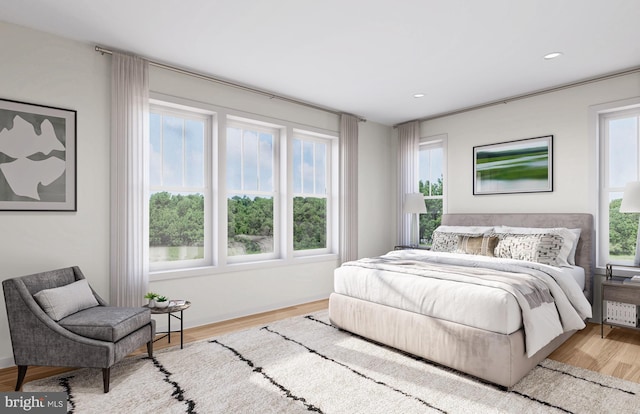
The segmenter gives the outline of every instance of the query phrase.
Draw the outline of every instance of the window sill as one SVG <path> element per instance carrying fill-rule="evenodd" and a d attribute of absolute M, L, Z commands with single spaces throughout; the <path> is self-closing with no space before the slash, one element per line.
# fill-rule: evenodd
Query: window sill
<path fill-rule="evenodd" d="M 228 264 L 224 266 L 206 266 L 195 268 L 187 268 L 166 270 L 150 272 L 149 279 L 151 282 L 164 280 L 181 279 L 192 277 L 201 277 L 234 272 L 258 270 L 262 269 L 302 265 L 310 263 L 335 262 L 337 267 L 338 254 L 324 254 L 320 255 L 295 257 L 290 259 L 277 259 L 260 261 Z"/>

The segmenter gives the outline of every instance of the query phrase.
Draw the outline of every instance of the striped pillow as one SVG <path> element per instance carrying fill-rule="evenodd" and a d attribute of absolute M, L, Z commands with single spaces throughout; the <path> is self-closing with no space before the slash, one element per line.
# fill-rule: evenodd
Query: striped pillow
<path fill-rule="evenodd" d="M 466 254 L 481 255 L 494 257 L 494 251 L 500 240 L 497 236 L 491 235 L 480 236 L 458 235 L 457 249 L 456 252 Z"/>

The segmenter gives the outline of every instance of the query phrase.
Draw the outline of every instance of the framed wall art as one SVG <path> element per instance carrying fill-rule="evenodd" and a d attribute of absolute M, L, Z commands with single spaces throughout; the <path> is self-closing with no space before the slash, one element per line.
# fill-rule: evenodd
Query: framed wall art
<path fill-rule="evenodd" d="M 473 147 L 474 168 L 473 195 L 542 192 L 553 192 L 553 135 L 545 136 Z"/>
<path fill-rule="evenodd" d="M 25 211 L 76 211 L 76 111 L 15 101 L 0 99 L 0 210 Z"/>

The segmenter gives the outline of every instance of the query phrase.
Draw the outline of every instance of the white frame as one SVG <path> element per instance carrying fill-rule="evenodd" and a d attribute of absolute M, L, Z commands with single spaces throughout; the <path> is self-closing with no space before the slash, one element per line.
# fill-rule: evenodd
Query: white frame
<path fill-rule="evenodd" d="M 288 145 L 292 148 L 294 139 L 299 139 L 304 141 L 320 142 L 326 144 L 326 174 L 325 178 L 326 188 L 326 193 L 324 197 L 326 200 L 327 213 L 326 234 L 326 247 L 317 249 L 294 250 L 293 243 L 293 198 L 297 196 L 322 198 L 317 194 L 299 193 L 294 193 L 292 184 L 290 195 L 288 200 L 291 206 L 291 232 L 290 243 L 293 255 L 299 257 L 331 253 L 336 243 L 334 240 L 334 234 L 337 235 L 337 231 L 333 228 L 337 226 L 338 219 L 336 213 L 338 207 L 335 201 L 334 192 L 337 187 L 337 175 L 334 169 L 337 164 L 338 140 L 334 137 L 323 135 L 301 130 L 294 130 Z M 293 172 L 293 151 L 291 150 L 292 155 L 289 160 L 289 170 Z"/>
<path fill-rule="evenodd" d="M 443 187 L 441 196 L 434 195 L 424 196 L 424 200 L 435 199 L 442 199 L 442 215 L 447 214 L 447 196 L 446 198 L 447 190 L 447 144 L 448 134 L 440 134 L 438 135 L 420 138 L 418 148 L 418 157 L 416 177 L 420 181 L 420 167 L 419 158 L 420 148 L 423 146 L 427 146 L 435 148 L 441 148 L 443 153 L 442 166 L 442 171 Z M 418 242 L 420 246 L 420 241 L 418 241 Z"/>
<path fill-rule="evenodd" d="M 230 194 L 238 194 L 260 196 L 266 196 L 268 193 L 273 199 L 273 227 L 274 231 L 273 240 L 273 252 L 269 253 L 252 254 L 233 256 L 228 256 L 228 229 L 226 219 L 222 228 L 226 236 L 224 246 L 226 261 L 229 263 L 238 263 L 260 261 L 274 259 L 281 257 L 280 240 L 280 215 L 281 205 L 278 195 L 280 192 L 280 164 L 279 149 L 281 138 L 281 127 L 249 119 L 245 119 L 228 115 L 225 127 L 225 149 L 223 157 L 226 157 L 226 130 L 231 127 L 236 127 L 270 133 L 274 136 L 273 147 L 273 157 L 272 161 L 273 171 L 273 190 L 269 193 L 263 191 L 245 190 L 236 190 L 232 191 L 226 188 L 226 174 L 222 174 L 225 183 L 224 202 L 220 202 L 221 207 L 225 212 L 225 218 L 227 218 L 228 206 L 228 199 Z M 225 167 L 223 171 L 226 173 L 226 159 L 225 162 Z"/>
<path fill-rule="evenodd" d="M 186 267 L 179 261 L 175 268 L 151 269 L 150 280 L 155 281 L 207 276 L 229 272 L 262 270 L 304 263 L 335 262 L 338 258 L 337 250 L 339 234 L 338 221 L 339 197 L 338 172 L 339 132 L 268 117 L 154 92 L 151 95 L 150 103 L 163 107 L 183 109 L 211 116 L 211 141 L 209 149 L 209 174 L 211 189 L 210 206 L 206 206 L 211 221 L 205 230 L 205 238 L 211 240 L 209 252 L 211 261 L 202 265 Z M 274 128 L 281 132 L 276 155 L 274 179 L 281 188 L 277 194 L 280 210 L 277 215 L 278 227 L 273 229 L 278 238 L 279 256 L 258 258 L 253 255 L 227 257 L 226 227 L 227 223 L 226 198 L 226 125 L 238 121 Z M 292 204 L 289 200 L 289 189 L 292 189 L 290 142 L 288 138 L 299 132 L 306 135 L 329 139 L 331 143 L 331 199 L 330 208 L 332 217 L 328 236 L 328 249 L 300 251 L 303 253 L 293 252 L 292 233 Z"/>
<path fill-rule="evenodd" d="M 204 188 L 198 189 L 185 187 L 159 186 L 149 186 L 149 192 L 146 196 L 148 200 L 152 192 L 165 191 L 172 193 L 178 193 L 182 191 L 192 192 L 202 190 L 204 197 L 204 258 L 198 259 L 153 262 L 149 261 L 149 272 L 165 271 L 177 269 L 200 267 L 214 265 L 212 253 L 215 249 L 215 242 L 211 236 L 213 231 L 212 206 L 214 204 L 212 186 L 212 153 L 211 148 L 213 144 L 213 133 L 212 129 L 215 114 L 194 108 L 151 100 L 149 112 L 160 112 L 164 115 L 172 115 L 185 119 L 196 119 L 205 122 L 203 153 L 204 171 Z M 150 248 L 148 239 L 146 245 Z"/>
<path fill-rule="evenodd" d="M 624 193 L 624 184 L 620 187 L 610 187 L 609 169 L 609 140 L 608 121 L 615 119 L 627 118 L 631 116 L 635 116 L 640 117 L 640 102 L 635 105 L 623 105 L 616 107 L 607 106 L 607 109 L 596 110 L 597 118 L 597 124 L 596 126 L 598 141 L 599 156 L 597 161 L 598 169 L 598 212 L 597 216 L 598 224 L 597 263 L 597 267 L 604 267 L 605 263 L 610 263 L 621 265 L 632 265 L 634 261 L 619 261 L 611 262 L 609 254 L 609 236 L 610 232 L 609 221 L 609 200 L 611 193 Z M 638 162 L 636 166 L 636 180 L 640 179 L 640 125 L 638 125 L 639 136 L 637 137 L 638 157 Z"/>

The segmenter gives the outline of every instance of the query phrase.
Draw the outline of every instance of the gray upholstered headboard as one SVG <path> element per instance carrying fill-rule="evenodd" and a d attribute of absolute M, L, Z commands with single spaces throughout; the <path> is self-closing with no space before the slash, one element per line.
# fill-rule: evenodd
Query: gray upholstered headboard
<path fill-rule="evenodd" d="M 523 227 L 554 227 L 581 228 L 581 234 L 576 253 L 576 265 L 583 267 L 585 271 L 585 286 L 584 293 L 588 300 L 593 304 L 593 280 L 595 257 L 595 236 L 593 215 L 585 213 L 516 213 L 512 214 L 443 214 L 442 225 L 466 225 L 493 226 L 501 225 Z"/>

